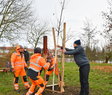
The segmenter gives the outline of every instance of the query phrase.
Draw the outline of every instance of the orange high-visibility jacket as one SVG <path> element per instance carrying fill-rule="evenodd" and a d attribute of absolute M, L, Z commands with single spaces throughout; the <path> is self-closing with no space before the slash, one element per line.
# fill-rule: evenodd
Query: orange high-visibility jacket
<path fill-rule="evenodd" d="M 50 65 L 50 63 L 46 63 L 45 59 L 42 57 L 41 58 L 41 54 L 37 53 L 37 54 L 32 55 L 30 59 L 30 64 L 29 69 L 31 69 L 36 72 L 41 72 L 39 71 L 43 69 L 41 68 L 48 69 Z"/>
<path fill-rule="evenodd" d="M 52 65 L 57 64 L 56 59 L 54 56 L 51 60 L 51 63 Z"/>
<path fill-rule="evenodd" d="M 11 58 L 11 62 L 12 68 L 15 68 L 24 67 L 22 68 L 27 67 L 27 65 L 24 58 L 24 54 L 21 58 L 21 56 L 19 52 L 16 52 L 12 54 Z"/>

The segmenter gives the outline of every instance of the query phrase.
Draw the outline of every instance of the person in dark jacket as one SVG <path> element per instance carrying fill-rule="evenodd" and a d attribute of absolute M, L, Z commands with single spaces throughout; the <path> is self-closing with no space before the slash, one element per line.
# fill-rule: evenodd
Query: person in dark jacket
<path fill-rule="evenodd" d="M 67 49 L 67 48 L 64 50 L 62 51 L 66 54 L 64 55 L 73 55 L 74 57 L 74 59 L 76 63 L 79 67 L 79 71 L 80 83 L 81 86 L 80 95 L 89 95 L 89 84 L 88 80 L 89 76 L 90 67 L 88 58 L 87 58 L 83 48 L 81 45 L 81 44 L 80 40 L 76 40 L 74 43 L 74 49 Z M 57 47 L 60 47 L 62 49 L 64 48 L 59 46 Z"/>
<path fill-rule="evenodd" d="M 24 48 L 24 53 L 25 61 L 28 65 L 29 59 L 30 55 L 29 57 L 29 51 L 28 53 L 27 48 Z"/>

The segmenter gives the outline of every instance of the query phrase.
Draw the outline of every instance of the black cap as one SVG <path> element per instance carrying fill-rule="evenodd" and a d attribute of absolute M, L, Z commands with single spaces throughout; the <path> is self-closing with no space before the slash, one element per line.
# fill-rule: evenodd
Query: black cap
<path fill-rule="evenodd" d="M 81 41 L 80 40 L 76 40 L 75 42 L 74 40 L 74 44 L 81 45 Z"/>
<path fill-rule="evenodd" d="M 41 53 L 41 49 L 42 48 L 38 47 L 34 49 L 34 53 Z"/>

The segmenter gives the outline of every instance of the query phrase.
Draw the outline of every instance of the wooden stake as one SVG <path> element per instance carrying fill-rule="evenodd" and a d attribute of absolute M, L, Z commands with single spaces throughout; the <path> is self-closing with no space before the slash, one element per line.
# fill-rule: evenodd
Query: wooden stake
<path fill-rule="evenodd" d="M 65 57 L 63 52 L 62 53 L 62 69 L 61 82 L 61 92 L 64 92 L 64 69 Z M 65 49 L 66 36 L 66 23 L 64 23 L 63 34 L 63 42 L 62 40 L 63 51 Z"/>
<path fill-rule="evenodd" d="M 43 52 L 44 58 L 46 58 L 48 49 L 47 46 L 47 36 L 44 36 L 43 39 Z"/>
<path fill-rule="evenodd" d="M 57 56 L 56 43 L 56 38 L 54 28 L 52 28 L 53 35 L 54 43 L 55 55 L 56 58 L 54 59 L 56 59 L 55 62 L 57 61 Z M 54 88 L 55 84 L 54 86 L 55 82 L 55 68 L 54 66 L 53 78 L 53 84 L 52 89 L 54 92 Z"/>
<path fill-rule="evenodd" d="M 56 52 L 56 40 L 55 31 L 53 27 L 52 29 L 54 42 L 54 49 Z"/>
<path fill-rule="evenodd" d="M 58 62 L 58 58 L 57 58 L 57 49 L 56 49 L 56 36 L 55 36 L 55 31 L 54 28 L 52 28 L 52 32 L 53 32 L 53 39 L 54 39 L 55 58 L 56 57 L 56 61 L 55 62 Z M 60 80 L 62 80 L 60 79 L 60 74 L 58 74 L 58 84 L 60 86 Z M 55 72 L 53 73 L 53 84 L 54 84 L 54 76 L 56 75 L 54 74 Z M 57 37 L 57 44 L 58 44 L 58 37 Z M 53 88 L 54 89 L 54 87 Z M 54 68 L 55 69 L 55 68 Z M 55 71 L 55 70 L 54 70 Z"/>

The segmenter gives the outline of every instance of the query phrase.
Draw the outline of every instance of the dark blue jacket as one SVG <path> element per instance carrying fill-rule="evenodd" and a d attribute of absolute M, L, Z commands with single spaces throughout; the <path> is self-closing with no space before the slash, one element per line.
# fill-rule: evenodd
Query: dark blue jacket
<path fill-rule="evenodd" d="M 66 47 L 66 51 L 65 54 L 68 55 L 74 55 L 74 59 L 76 63 L 79 67 L 89 64 L 89 62 L 88 58 L 87 58 L 83 48 L 83 47 L 79 45 L 73 49 L 67 49 Z"/>

